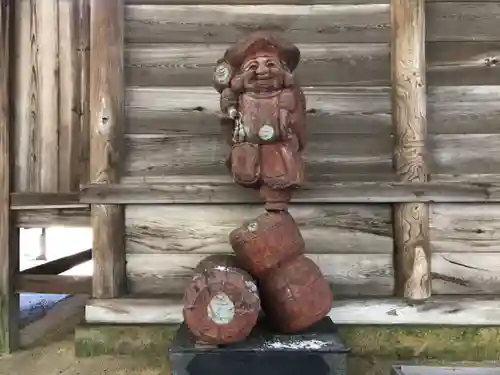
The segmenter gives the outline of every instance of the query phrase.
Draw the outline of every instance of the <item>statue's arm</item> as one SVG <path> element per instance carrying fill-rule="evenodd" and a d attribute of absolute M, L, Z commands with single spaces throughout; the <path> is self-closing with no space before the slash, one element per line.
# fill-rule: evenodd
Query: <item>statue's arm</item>
<path fill-rule="evenodd" d="M 288 128 L 296 135 L 299 142 L 299 150 L 301 150 L 305 147 L 306 141 L 306 103 L 304 94 L 300 87 L 296 86 L 292 88 L 284 90 L 280 99 L 280 123 L 285 123 Z"/>

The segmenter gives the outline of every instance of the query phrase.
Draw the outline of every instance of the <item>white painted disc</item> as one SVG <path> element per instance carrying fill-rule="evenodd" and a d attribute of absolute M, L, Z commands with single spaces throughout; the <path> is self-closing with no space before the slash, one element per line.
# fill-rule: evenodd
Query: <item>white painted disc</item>
<path fill-rule="evenodd" d="M 221 292 L 212 298 L 210 302 L 207 307 L 207 313 L 211 320 L 220 325 L 225 324 L 229 324 L 233 320 L 235 313 L 235 308 L 234 304 L 226 294 Z"/>
<path fill-rule="evenodd" d="M 274 130 L 272 126 L 265 124 L 267 125 L 263 125 L 259 130 L 258 134 L 261 139 L 266 141 L 271 140 L 274 134 Z"/>

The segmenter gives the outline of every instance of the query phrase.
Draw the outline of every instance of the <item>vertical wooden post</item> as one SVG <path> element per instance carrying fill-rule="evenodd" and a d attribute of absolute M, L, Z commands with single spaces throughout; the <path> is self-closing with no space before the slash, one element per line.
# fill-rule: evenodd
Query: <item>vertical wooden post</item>
<path fill-rule="evenodd" d="M 90 171 L 92 183 L 119 183 L 123 156 L 124 88 L 123 61 L 124 39 L 124 9 L 123 0 L 91 0 L 90 28 L 91 40 L 90 63 Z M 93 257 L 94 261 L 93 294 L 95 298 L 116 298 L 125 291 L 126 280 L 125 270 L 124 221 L 124 211 L 121 205 L 92 205 L 91 216 L 93 231 Z"/>
<path fill-rule="evenodd" d="M 425 9 L 425 0 L 391 0 L 392 44 L 391 52 L 392 90 L 392 114 L 394 134 L 394 164 L 399 181 L 408 182 L 426 182 L 428 173 L 424 158 L 427 127 L 426 110 Z M 395 276 L 395 295 L 414 301 L 424 300 L 431 296 L 430 251 L 428 223 L 429 211 L 427 204 L 417 203 L 394 204 Z"/>
<path fill-rule="evenodd" d="M 90 135 L 89 125 L 90 121 L 89 99 L 90 91 L 89 85 L 90 35 L 90 0 L 78 0 L 78 19 L 77 23 L 78 27 L 79 45 L 78 50 L 80 74 L 79 82 L 80 86 L 80 103 L 79 107 L 80 117 L 80 138 L 78 156 L 78 163 L 77 168 L 79 175 L 78 181 L 82 184 L 86 184 L 90 182 L 89 169 L 89 165 L 90 143 L 89 139 Z"/>
<path fill-rule="evenodd" d="M 18 323 L 19 309 L 19 297 L 14 290 L 14 279 L 19 269 L 19 232 L 14 224 L 10 209 L 10 193 L 12 186 L 12 161 L 10 144 L 12 139 L 10 86 L 11 39 L 14 0 L 0 0 L 0 352 L 11 352 L 17 349 L 19 344 L 19 327 Z"/>

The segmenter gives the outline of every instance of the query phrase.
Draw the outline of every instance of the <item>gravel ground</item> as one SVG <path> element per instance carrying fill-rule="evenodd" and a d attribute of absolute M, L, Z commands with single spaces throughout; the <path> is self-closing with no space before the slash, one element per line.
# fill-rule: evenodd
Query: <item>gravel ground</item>
<path fill-rule="evenodd" d="M 104 356 L 92 358 L 76 358 L 73 351 L 74 339 L 71 334 L 61 339 L 41 345 L 31 350 L 21 351 L 11 355 L 0 357 L 0 375 L 110 375 L 170 375 L 170 370 L 168 364 L 150 359 L 143 359 L 127 357 L 112 357 Z"/>

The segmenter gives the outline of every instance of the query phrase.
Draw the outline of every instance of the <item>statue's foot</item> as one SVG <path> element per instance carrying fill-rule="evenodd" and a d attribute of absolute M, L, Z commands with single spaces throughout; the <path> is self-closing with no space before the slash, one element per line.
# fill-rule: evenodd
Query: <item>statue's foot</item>
<path fill-rule="evenodd" d="M 260 197 L 265 203 L 265 209 L 268 211 L 287 211 L 288 207 L 288 203 L 291 199 L 292 193 L 291 189 L 272 189 L 265 185 L 260 186 Z"/>

